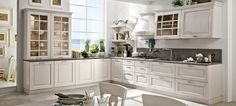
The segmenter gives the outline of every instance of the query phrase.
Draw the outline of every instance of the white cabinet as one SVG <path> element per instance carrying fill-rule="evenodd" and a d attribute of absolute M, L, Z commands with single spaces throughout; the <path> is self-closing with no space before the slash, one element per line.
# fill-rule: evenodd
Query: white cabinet
<path fill-rule="evenodd" d="M 189 65 L 178 65 L 177 68 L 176 73 L 176 77 L 179 78 L 198 81 L 203 81 L 207 82 L 207 78 L 208 72 L 207 74 L 208 69 L 207 71 L 207 66 L 203 66 Z"/>
<path fill-rule="evenodd" d="M 212 4 L 196 7 L 187 9 L 183 9 L 182 12 L 182 33 L 181 38 L 220 38 L 222 35 L 222 24 L 222 6 L 221 4 L 217 2 L 210 3 Z"/>
<path fill-rule="evenodd" d="M 151 64 L 151 68 L 150 73 L 156 75 L 154 74 L 158 75 L 173 76 L 175 75 L 175 65 L 170 63 L 155 62 L 152 62 Z"/>
<path fill-rule="evenodd" d="M 112 59 L 112 80 L 117 81 L 122 81 L 122 77 L 123 79 L 122 75 L 123 71 L 122 70 L 122 60 L 116 59 Z"/>
<path fill-rule="evenodd" d="M 49 46 L 50 40 L 50 15 L 49 13 L 34 11 L 24 11 L 24 22 L 25 20 L 24 33 L 25 37 L 24 48 L 25 53 L 24 54 L 24 58 L 29 59 L 42 59 L 49 58 L 50 56 L 50 44 Z"/>
<path fill-rule="evenodd" d="M 55 64 L 55 87 L 67 86 L 74 85 L 75 85 L 75 61 L 56 61 L 54 62 Z"/>
<path fill-rule="evenodd" d="M 70 42 L 70 38 L 71 24 L 70 26 L 71 18 L 71 13 L 69 12 L 48 11 L 33 9 L 24 9 L 24 23 L 25 21 L 24 30 L 24 59 L 39 59 L 60 58 L 66 58 L 71 57 Z"/>
<path fill-rule="evenodd" d="M 185 95 L 191 95 L 197 97 L 203 98 L 207 97 L 207 85 L 209 84 L 195 81 L 185 80 L 181 80 L 177 79 L 176 82 L 176 91 L 178 94 Z"/>
<path fill-rule="evenodd" d="M 76 84 L 79 84 L 90 83 L 94 81 L 93 75 L 94 77 L 93 66 L 93 60 L 79 60 L 77 61 L 76 62 Z"/>
<path fill-rule="evenodd" d="M 134 84 L 134 78 L 135 80 L 134 72 L 124 71 L 122 77 L 123 75 L 123 82 L 126 83 L 130 84 Z"/>
<path fill-rule="evenodd" d="M 52 14 L 52 30 L 51 35 L 53 35 L 52 38 L 51 42 L 52 48 L 51 57 L 54 58 L 70 58 L 71 56 L 70 47 L 71 49 L 71 44 L 70 40 L 71 36 L 71 28 L 70 30 L 71 24 L 71 15 L 65 14 Z"/>
<path fill-rule="evenodd" d="M 149 76 L 150 75 L 146 74 L 135 73 L 135 84 L 140 86 L 147 87 L 149 86 Z"/>
<path fill-rule="evenodd" d="M 24 62 L 24 89 L 29 90 L 35 90 L 49 88 L 53 88 L 54 78 L 54 67 L 53 62 Z"/>
<path fill-rule="evenodd" d="M 110 80 L 110 73 L 111 63 L 110 59 L 95 59 L 94 62 L 94 75 L 95 81 L 103 81 Z"/>
<path fill-rule="evenodd" d="M 158 90 L 165 91 L 174 92 L 175 90 L 175 79 L 170 77 L 159 76 L 155 75 L 154 77 L 154 75 L 150 75 L 150 87 Z"/>
<path fill-rule="evenodd" d="M 181 11 L 179 10 L 174 10 L 176 11 L 161 12 L 157 12 L 156 15 L 156 34 L 155 38 L 158 39 L 168 39 L 179 38 L 180 36 L 180 24 L 181 20 L 180 19 L 181 15 Z"/>

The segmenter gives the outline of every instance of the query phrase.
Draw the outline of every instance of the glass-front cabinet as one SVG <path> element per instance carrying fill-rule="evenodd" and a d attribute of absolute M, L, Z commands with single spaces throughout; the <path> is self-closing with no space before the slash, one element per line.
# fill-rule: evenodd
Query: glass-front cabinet
<path fill-rule="evenodd" d="M 52 58 L 71 57 L 70 50 L 70 15 L 65 15 L 53 14 L 52 17 L 53 27 L 52 36 L 53 34 L 52 39 Z"/>
<path fill-rule="evenodd" d="M 62 13 L 50 11 L 43 11 L 37 10 L 25 9 L 24 12 L 24 21 L 25 25 L 24 30 L 24 59 L 40 59 L 61 58 L 67 58 L 71 57 L 70 44 L 70 18 L 71 13 Z"/>
<path fill-rule="evenodd" d="M 162 13 L 160 12 L 156 13 L 156 34 L 155 38 L 158 39 L 170 39 L 179 38 L 180 34 L 179 30 L 180 26 L 180 13 L 182 12 L 178 11 L 174 11 L 170 12 L 166 12 Z"/>

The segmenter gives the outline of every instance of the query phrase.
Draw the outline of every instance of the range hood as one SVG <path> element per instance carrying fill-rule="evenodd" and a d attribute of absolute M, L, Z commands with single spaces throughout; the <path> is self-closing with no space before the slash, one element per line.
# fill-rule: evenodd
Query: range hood
<path fill-rule="evenodd" d="M 155 25 L 154 18 L 154 14 L 152 13 L 142 13 L 144 14 L 139 14 L 142 16 L 138 18 L 138 21 L 132 33 L 133 36 L 154 36 Z"/>

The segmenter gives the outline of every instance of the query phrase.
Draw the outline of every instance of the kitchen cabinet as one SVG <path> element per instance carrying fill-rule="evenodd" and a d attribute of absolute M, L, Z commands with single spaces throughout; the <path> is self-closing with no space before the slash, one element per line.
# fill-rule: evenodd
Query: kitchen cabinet
<path fill-rule="evenodd" d="M 123 76 L 122 82 L 123 81 L 124 83 L 133 84 L 134 84 L 135 76 L 134 77 L 134 72 L 124 71 L 122 76 Z"/>
<path fill-rule="evenodd" d="M 175 75 L 175 64 L 168 63 L 156 62 L 152 62 L 151 64 L 151 68 L 150 73 L 154 75 L 156 74 L 157 75 L 173 76 L 172 77 Z"/>
<path fill-rule="evenodd" d="M 95 59 L 94 62 L 94 75 L 95 81 L 105 81 L 110 80 L 110 76 L 111 72 L 110 71 L 111 67 L 111 63 L 110 59 Z"/>
<path fill-rule="evenodd" d="M 94 63 L 93 65 L 93 60 L 80 60 L 76 61 L 76 84 L 82 84 L 94 82 L 94 76 L 93 78 L 94 74 L 93 67 Z"/>
<path fill-rule="evenodd" d="M 40 59 L 61 58 L 67 58 L 71 57 L 70 42 L 70 34 L 71 24 L 70 26 L 71 18 L 71 13 L 69 12 L 48 11 L 45 10 L 29 9 L 25 9 L 23 10 L 24 16 L 24 23 L 25 21 L 24 30 L 24 59 Z"/>
<path fill-rule="evenodd" d="M 24 45 L 25 46 L 24 48 L 26 52 L 24 55 L 26 59 L 42 59 L 49 58 L 50 56 L 50 44 L 49 46 L 50 40 L 50 15 L 49 13 L 33 11 L 25 11 L 24 15 L 26 24 L 25 25 L 25 30 L 24 34 L 27 35 L 25 38 L 26 41 Z"/>
<path fill-rule="evenodd" d="M 58 61 L 54 62 L 55 66 L 54 64 L 55 68 L 55 87 L 67 86 L 74 85 L 75 85 L 75 61 Z"/>
<path fill-rule="evenodd" d="M 149 76 L 150 75 L 146 74 L 135 73 L 135 84 L 139 86 L 145 87 L 149 87 Z"/>
<path fill-rule="evenodd" d="M 175 79 L 170 77 L 159 76 L 155 75 L 150 75 L 150 87 L 158 90 L 165 91 L 174 92 L 175 90 Z"/>
<path fill-rule="evenodd" d="M 156 34 L 155 38 L 158 39 L 168 39 L 179 38 L 180 36 L 180 26 L 181 18 L 180 20 L 181 15 L 181 11 L 177 10 L 173 11 L 163 12 L 157 12 L 155 18 L 156 16 Z"/>
<path fill-rule="evenodd" d="M 205 5 L 191 8 L 182 10 L 182 33 L 181 38 L 220 38 L 222 35 L 222 28 L 223 30 L 222 24 L 223 26 L 222 18 L 223 14 L 222 13 L 222 4 L 218 2 L 214 2 L 208 5 Z"/>
<path fill-rule="evenodd" d="M 112 80 L 117 81 L 122 81 L 123 78 L 122 73 L 123 75 L 122 64 L 122 60 L 116 59 L 112 59 Z"/>
<path fill-rule="evenodd" d="M 24 62 L 24 89 L 28 91 L 33 90 L 44 89 L 49 88 L 53 88 L 54 78 L 54 66 L 53 62 Z"/>
<path fill-rule="evenodd" d="M 195 81 L 185 80 L 178 80 L 180 79 L 176 80 L 176 91 L 178 94 L 185 95 L 191 95 L 196 97 L 200 97 L 204 98 L 207 97 L 207 85 L 209 84 Z"/>
<path fill-rule="evenodd" d="M 52 20 L 53 24 L 52 25 L 52 29 L 53 31 L 51 32 L 53 36 L 52 37 L 52 41 L 51 39 L 52 45 L 52 55 L 51 53 L 52 58 L 70 58 L 71 56 L 70 48 L 71 46 L 70 38 L 71 32 L 70 34 L 71 19 L 71 15 L 61 14 L 52 14 Z"/>

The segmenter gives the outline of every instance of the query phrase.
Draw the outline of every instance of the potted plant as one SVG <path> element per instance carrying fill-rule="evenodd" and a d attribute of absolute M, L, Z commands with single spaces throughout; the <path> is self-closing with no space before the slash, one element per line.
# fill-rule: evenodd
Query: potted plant
<path fill-rule="evenodd" d="M 99 50 L 97 45 L 96 44 L 92 44 L 90 48 L 90 52 L 92 57 L 95 57 L 97 54 Z"/>
<path fill-rule="evenodd" d="M 104 39 L 101 39 L 99 42 L 99 55 L 100 57 L 104 57 L 105 55 L 105 50 Z"/>
<path fill-rule="evenodd" d="M 172 4 L 174 7 L 183 6 L 184 5 L 184 1 L 182 0 L 172 0 Z"/>
<path fill-rule="evenodd" d="M 90 42 L 91 41 L 87 39 L 86 41 L 85 39 L 85 51 L 88 52 L 89 52 Z"/>
<path fill-rule="evenodd" d="M 81 52 L 81 56 L 84 58 L 88 58 L 89 57 L 87 52 L 86 51 L 82 51 L 84 52 Z"/>

